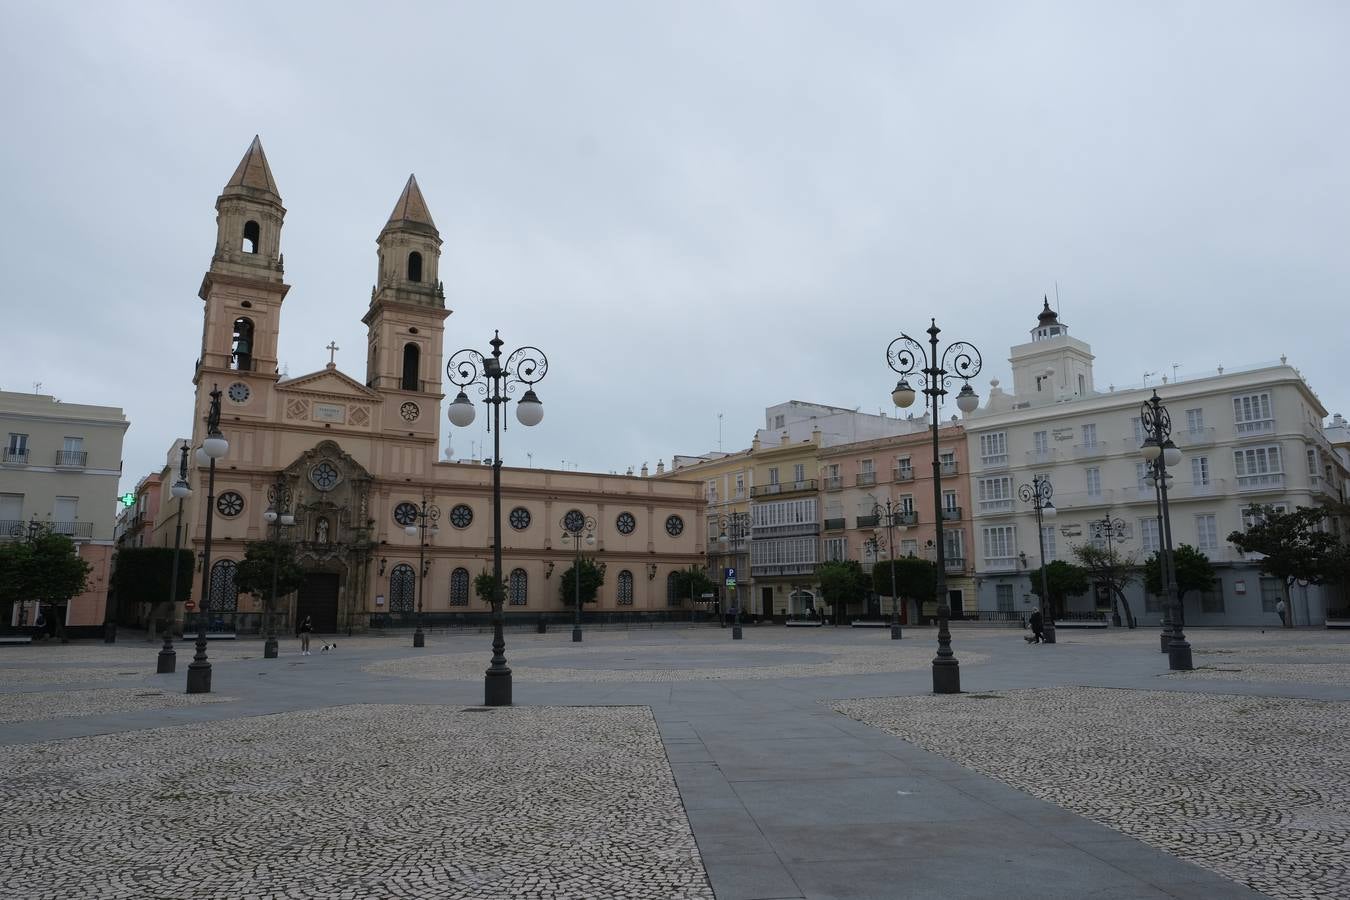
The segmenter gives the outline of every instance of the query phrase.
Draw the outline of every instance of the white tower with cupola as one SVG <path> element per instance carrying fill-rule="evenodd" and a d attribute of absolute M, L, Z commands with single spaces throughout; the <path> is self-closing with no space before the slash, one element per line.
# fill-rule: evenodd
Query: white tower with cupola
<path fill-rule="evenodd" d="M 1067 325 L 1060 320 L 1045 298 L 1035 326 L 1030 333 L 1030 342 L 1011 347 L 1009 360 L 1013 374 L 1014 402 L 1033 404 L 1055 402 L 1091 396 L 1094 392 L 1092 364 L 1094 357 L 1088 344 L 1069 336 Z"/>

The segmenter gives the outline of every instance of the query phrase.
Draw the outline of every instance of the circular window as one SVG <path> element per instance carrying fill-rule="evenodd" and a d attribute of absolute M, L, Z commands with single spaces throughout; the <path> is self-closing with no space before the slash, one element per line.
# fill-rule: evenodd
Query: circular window
<path fill-rule="evenodd" d="M 396 523 L 402 526 L 412 525 L 417 523 L 419 510 L 415 504 L 407 502 L 403 502 L 396 505 L 393 512 L 393 517 Z"/>
<path fill-rule="evenodd" d="M 473 517 L 473 513 L 470 507 L 464 504 L 459 504 L 452 508 L 449 516 L 451 524 L 457 528 L 466 528 L 472 523 Z"/>
<path fill-rule="evenodd" d="M 230 400 L 236 403 L 244 403 L 249 399 L 251 392 L 247 384 L 240 382 L 235 382 L 229 386 L 227 394 Z"/>
<path fill-rule="evenodd" d="M 666 519 L 665 528 L 668 534 L 673 537 L 678 536 L 683 532 L 684 524 L 681 518 L 677 515 L 671 515 Z"/>
<path fill-rule="evenodd" d="M 636 528 L 636 518 L 630 513 L 625 511 L 619 514 L 616 519 L 616 528 L 621 534 L 628 535 L 633 533 Z"/>
<path fill-rule="evenodd" d="M 580 510 L 572 509 L 565 514 L 563 518 L 563 526 L 566 531 L 576 534 L 581 532 L 585 528 L 586 520 L 585 516 Z"/>
<path fill-rule="evenodd" d="M 513 529 L 520 531 L 528 528 L 531 522 L 531 514 L 526 508 L 520 507 L 516 507 L 509 512 L 509 523 Z"/>
<path fill-rule="evenodd" d="M 219 496 L 216 501 L 216 508 L 220 515 L 229 518 L 237 516 L 243 511 L 244 501 L 243 496 L 234 491 L 226 491 Z"/>
<path fill-rule="evenodd" d="M 400 408 L 400 414 L 402 418 L 409 422 L 413 422 L 419 417 L 420 411 L 416 403 L 409 401 L 402 404 Z"/>
<path fill-rule="evenodd" d="M 319 490 L 325 492 L 332 490 L 340 480 L 340 473 L 331 463 L 324 461 L 310 469 L 309 478 L 312 484 Z"/>

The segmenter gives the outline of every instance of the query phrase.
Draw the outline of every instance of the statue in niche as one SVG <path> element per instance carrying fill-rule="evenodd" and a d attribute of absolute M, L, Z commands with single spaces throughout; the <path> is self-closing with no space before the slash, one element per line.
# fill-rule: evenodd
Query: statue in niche
<path fill-rule="evenodd" d="M 319 517 L 316 523 L 316 542 L 320 544 L 327 544 L 329 541 L 329 520 L 325 517 Z"/>

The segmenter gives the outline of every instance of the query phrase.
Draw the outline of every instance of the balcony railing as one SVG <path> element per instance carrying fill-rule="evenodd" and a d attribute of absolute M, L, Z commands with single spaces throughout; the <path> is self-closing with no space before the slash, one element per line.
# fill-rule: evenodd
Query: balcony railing
<path fill-rule="evenodd" d="M 979 501 L 979 509 L 981 513 L 994 513 L 1011 512 L 1013 509 L 1013 502 L 1011 498 L 1006 499 L 986 500 Z"/>
<path fill-rule="evenodd" d="M 81 538 L 92 538 L 92 522 L 52 522 L 50 526 L 53 533 L 65 535 L 70 537 Z"/>
<path fill-rule="evenodd" d="M 1253 475 L 1237 476 L 1238 491 L 1261 491 L 1284 488 L 1285 478 L 1283 473 L 1267 473 Z"/>
<path fill-rule="evenodd" d="M 765 485 L 758 485 L 751 488 L 751 497 L 778 495 L 783 493 L 817 491 L 818 479 L 806 479 L 801 481 L 778 483 L 773 483 Z"/>
<path fill-rule="evenodd" d="M 944 556 L 944 569 L 948 572 L 963 572 L 965 568 L 965 559 L 962 557 Z"/>
<path fill-rule="evenodd" d="M 962 511 L 960 507 L 944 507 L 942 513 L 942 517 L 944 521 L 956 521 L 961 519 L 961 513 Z"/>
<path fill-rule="evenodd" d="M 1026 459 L 1028 464 L 1035 465 L 1047 464 L 1056 461 L 1059 457 L 1058 449 L 1052 449 L 1026 451 Z"/>
<path fill-rule="evenodd" d="M 5 540 L 21 538 L 27 533 L 27 523 L 23 520 L 0 520 L 0 540 Z"/>
<path fill-rule="evenodd" d="M 945 477 L 957 475 L 959 471 L 958 463 L 953 459 L 948 461 L 942 461 L 940 465 L 941 476 Z"/>
<path fill-rule="evenodd" d="M 1056 491 L 1054 498 L 1055 504 L 1061 511 L 1065 509 L 1103 506 L 1108 505 L 1117 500 L 1117 491 L 1113 489 L 1104 489 L 1093 492 L 1069 492 L 1063 493 Z"/>
<path fill-rule="evenodd" d="M 843 489 L 843 479 L 839 476 L 827 476 L 824 480 L 824 490 L 829 491 L 838 491 Z"/>
<path fill-rule="evenodd" d="M 86 451 L 76 451 L 60 450 L 56 452 L 55 465 L 59 467 L 85 467 L 88 455 Z"/>
<path fill-rule="evenodd" d="M 914 480 L 914 471 L 912 467 L 895 467 L 893 470 L 893 480 L 897 482 L 905 482 Z"/>
<path fill-rule="evenodd" d="M 875 472 L 864 472 L 856 474 L 855 485 L 860 487 L 876 485 L 876 476 Z"/>
<path fill-rule="evenodd" d="M 1003 571 L 1012 570 L 1017 567 L 1017 558 L 1013 556 L 1006 557 L 985 557 L 985 571 Z"/>
<path fill-rule="evenodd" d="M 878 525 L 880 516 L 875 515 L 867 515 L 856 517 L 856 528 L 873 528 Z"/>
<path fill-rule="evenodd" d="M 29 454 L 28 450 L 6 449 L 3 452 L 3 462 L 9 464 L 15 464 L 24 465 L 28 464 L 29 458 Z"/>
<path fill-rule="evenodd" d="M 764 577 L 800 575 L 807 575 L 814 574 L 817 564 L 813 562 L 806 563 L 774 564 L 764 565 L 752 564 L 751 575 L 756 578 Z"/>
<path fill-rule="evenodd" d="M 1240 437 L 1255 435 L 1273 434 L 1276 429 L 1276 423 L 1274 418 L 1265 419 L 1235 422 L 1234 429 L 1236 435 Z"/>
<path fill-rule="evenodd" d="M 1194 430 L 1186 429 L 1173 432 L 1172 437 L 1177 446 L 1181 448 L 1190 448 L 1214 445 L 1216 439 L 1214 427 L 1202 427 Z"/>
<path fill-rule="evenodd" d="M 985 456 L 981 456 L 980 460 L 982 467 L 987 469 L 996 468 L 1004 468 L 1008 466 L 1008 455 L 1005 453 Z"/>
<path fill-rule="evenodd" d="M 918 515 L 916 511 L 900 512 L 896 517 L 896 524 L 904 526 L 912 526 L 917 524 L 918 520 Z"/>
<path fill-rule="evenodd" d="M 823 526 L 825 530 L 842 530 L 846 528 L 846 518 L 840 517 L 838 518 L 826 518 Z"/>
<path fill-rule="evenodd" d="M 1073 454 L 1075 459 L 1081 459 L 1098 457 L 1106 455 L 1109 449 L 1109 443 L 1104 441 L 1096 441 L 1091 443 L 1077 444 L 1073 446 Z"/>

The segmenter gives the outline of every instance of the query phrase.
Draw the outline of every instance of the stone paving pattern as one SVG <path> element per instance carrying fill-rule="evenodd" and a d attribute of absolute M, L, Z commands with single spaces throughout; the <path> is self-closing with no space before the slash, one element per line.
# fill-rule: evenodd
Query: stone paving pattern
<path fill-rule="evenodd" d="M 544 649 L 529 646 L 507 649 L 514 680 L 539 683 L 585 682 L 666 682 L 732 680 L 760 680 L 877 674 L 928 669 L 936 652 L 932 642 L 911 640 L 890 641 L 889 632 L 864 634 L 851 633 L 852 643 L 830 638 L 828 632 L 809 644 L 795 643 L 712 641 L 603 651 L 610 654 L 609 667 L 530 666 L 530 660 L 551 660 L 559 655 L 556 645 Z M 480 681 L 489 658 L 483 652 L 403 657 L 374 663 L 364 669 L 369 673 L 438 681 Z M 775 656 L 801 655 L 805 649 L 822 660 L 774 663 Z M 965 666 L 987 661 L 988 655 L 962 650 L 959 661 Z M 709 661 L 706 665 L 686 666 L 680 660 L 696 654 Z M 627 661 L 650 662 L 662 662 L 658 667 L 625 666 Z"/>
<path fill-rule="evenodd" d="M 171 693 L 155 688 L 102 688 L 86 690 L 56 691 L 34 691 L 0 694 L 0 723 L 38 721 L 66 717 L 101 715 L 112 713 L 159 709 L 176 709 L 210 703 L 228 703 L 232 698 L 213 693 L 192 695 L 176 692 Z"/>
<path fill-rule="evenodd" d="M 835 710 L 1132 836 L 1278 898 L 1350 898 L 1350 703 L 1209 694 L 1060 687 L 943 697 L 929 696 L 838 701 Z"/>
<path fill-rule="evenodd" d="M 651 712 L 640 707 L 459 709 L 408 705 L 357 705 L 9 747 L 0 789 L 0 896 L 45 900 L 80 898 L 450 898 L 693 900 L 713 897 Z"/>

